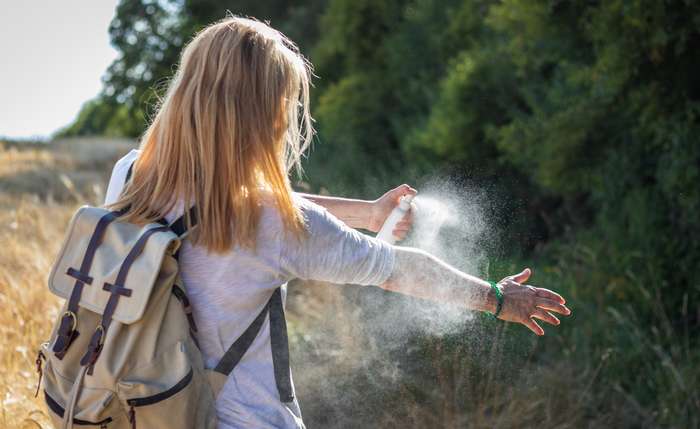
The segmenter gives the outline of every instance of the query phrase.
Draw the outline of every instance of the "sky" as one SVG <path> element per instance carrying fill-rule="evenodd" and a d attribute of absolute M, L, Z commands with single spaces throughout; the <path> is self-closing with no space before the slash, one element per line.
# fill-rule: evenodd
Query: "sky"
<path fill-rule="evenodd" d="M 118 0 L 28 0 L 24 1 L 0 0 L 0 137 L 19 138 L 47 138 L 54 132 L 71 123 L 78 113 L 82 104 L 98 95 L 102 87 L 101 77 L 118 54 L 109 43 L 108 29 Z"/>

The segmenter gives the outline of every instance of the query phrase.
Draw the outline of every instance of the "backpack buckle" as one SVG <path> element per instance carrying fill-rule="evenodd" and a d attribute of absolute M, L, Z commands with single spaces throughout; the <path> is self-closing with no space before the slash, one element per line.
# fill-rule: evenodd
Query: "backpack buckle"
<path fill-rule="evenodd" d="M 71 324 L 69 330 L 66 332 L 74 331 L 77 325 L 77 315 L 72 311 L 65 311 L 62 317 L 62 326 L 68 316 L 71 320 Z"/>
<path fill-rule="evenodd" d="M 59 327 L 56 340 L 53 347 L 53 351 L 58 359 L 62 359 L 73 341 L 80 335 L 76 329 L 77 325 L 77 315 L 72 311 L 65 311 L 62 316 L 61 323 Z"/>

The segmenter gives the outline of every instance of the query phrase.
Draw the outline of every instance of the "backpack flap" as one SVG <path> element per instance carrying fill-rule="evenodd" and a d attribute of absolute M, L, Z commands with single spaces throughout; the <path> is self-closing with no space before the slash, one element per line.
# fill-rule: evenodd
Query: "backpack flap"
<path fill-rule="evenodd" d="M 176 264 L 168 264 L 169 270 L 161 270 L 165 255 L 172 255 L 180 247 L 180 239 L 169 228 L 158 223 L 152 223 L 142 226 L 121 221 L 109 210 L 97 207 L 83 206 L 76 213 L 71 221 L 62 247 L 48 279 L 50 290 L 58 296 L 69 300 L 77 283 L 83 283 L 80 295 L 79 306 L 102 315 L 111 295 L 116 292 L 129 297 L 121 300 L 111 318 L 125 324 L 134 323 L 142 317 L 158 276 L 174 276 L 178 273 Z M 124 284 L 115 284 L 121 276 Z"/>

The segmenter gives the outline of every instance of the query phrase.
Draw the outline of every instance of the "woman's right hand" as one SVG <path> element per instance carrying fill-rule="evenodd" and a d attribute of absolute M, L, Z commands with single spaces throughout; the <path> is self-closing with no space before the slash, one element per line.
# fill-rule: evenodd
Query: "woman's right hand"
<path fill-rule="evenodd" d="M 366 229 L 376 233 L 380 230 L 390 214 L 399 202 L 401 197 L 408 195 L 415 196 L 418 191 L 405 183 L 387 192 L 379 198 L 372 202 L 368 225 Z M 392 233 L 394 237 L 403 240 L 411 229 L 413 221 L 413 215 L 412 210 L 409 210 L 402 220 L 396 226 Z"/>
<path fill-rule="evenodd" d="M 551 313 L 556 313 L 568 316 L 572 313 L 565 305 L 565 299 L 553 291 L 524 284 L 531 275 L 531 270 L 527 267 L 521 273 L 506 277 L 497 284 L 503 295 L 503 306 L 498 318 L 511 322 L 521 323 L 538 335 L 544 335 L 544 329 L 533 319 L 539 319 L 555 326 L 560 324 L 559 319 Z"/>

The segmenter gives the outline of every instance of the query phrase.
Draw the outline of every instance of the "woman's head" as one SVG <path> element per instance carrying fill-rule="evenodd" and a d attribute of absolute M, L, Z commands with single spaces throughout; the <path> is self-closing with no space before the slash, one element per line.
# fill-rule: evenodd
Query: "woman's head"
<path fill-rule="evenodd" d="M 125 217 L 134 222 L 153 221 L 172 208 L 178 197 L 197 204 L 200 225 L 191 238 L 213 251 L 226 251 L 233 243 L 254 247 L 263 189 L 271 193 L 288 230 L 298 236 L 303 233 L 303 218 L 292 200 L 288 172 L 294 166 L 301 172 L 300 159 L 313 136 L 312 119 L 309 112 L 309 91 L 311 67 L 291 41 L 278 31 L 259 21 L 240 17 L 228 17 L 201 29 L 182 51 L 180 64 L 154 119 L 142 137 L 140 157 L 135 165 L 132 182 L 113 207 L 131 206 Z"/>

